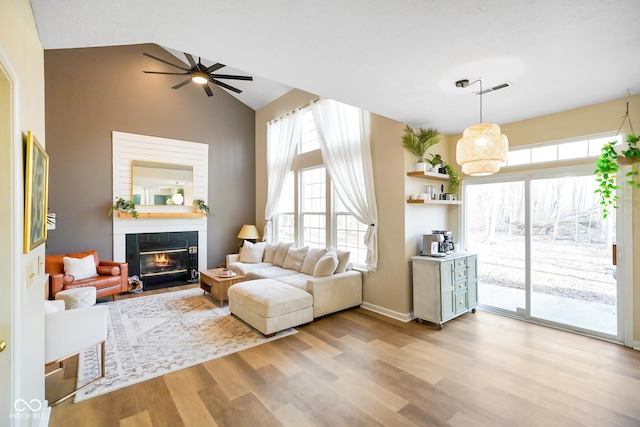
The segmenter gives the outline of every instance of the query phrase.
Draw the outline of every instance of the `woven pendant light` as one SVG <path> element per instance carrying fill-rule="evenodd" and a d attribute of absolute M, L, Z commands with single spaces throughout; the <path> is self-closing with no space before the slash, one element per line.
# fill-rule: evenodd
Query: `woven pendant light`
<path fill-rule="evenodd" d="M 480 82 L 480 119 L 481 123 L 470 126 L 465 129 L 463 133 L 463 137 L 458 141 L 456 149 L 456 161 L 462 168 L 464 174 L 476 176 L 489 175 L 499 171 L 501 165 L 507 160 L 508 150 L 508 139 L 505 135 L 500 133 L 500 126 L 490 123 L 482 123 L 482 81 L 479 79 L 471 83 Z M 455 82 L 457 87 L 467 87 L 469 84 L 468 80 Z"/>

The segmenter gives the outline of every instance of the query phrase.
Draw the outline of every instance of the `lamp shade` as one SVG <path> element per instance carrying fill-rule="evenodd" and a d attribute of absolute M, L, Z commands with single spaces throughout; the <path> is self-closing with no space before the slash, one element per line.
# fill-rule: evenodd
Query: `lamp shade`
<path fill-rule="evenodd" d="M 490 123 L 480 123 L 466 128 L 463 134 L 463 138 L 458 141 L 456 149 L 456 161 L 462 168 L 462 172 L 468 175 L 473 175 L 477 176 L 494 174 L 500 170 L 500 165 L 506 161 L 508 153 L 508 140 L 506 136 L 500 133 L 500 126 Z"/>
<path fill-rule="evenodd" d="M 258 231 L 255 225 L 249 225 L 245 224 L 242 228 L 237 236 L 237 238 L 247 240 L 256 240 L 260 238 Z"/>

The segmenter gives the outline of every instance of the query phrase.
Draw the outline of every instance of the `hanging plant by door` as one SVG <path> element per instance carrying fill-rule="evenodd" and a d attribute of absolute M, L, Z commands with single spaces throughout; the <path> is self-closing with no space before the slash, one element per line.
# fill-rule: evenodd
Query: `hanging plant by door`
<path fill-rule="evenodd" d="M 619 155 L 614 146 L 617 142 L 615 140 L 604 145 L 601 150 L 601 155 L 596 162 L 596 169 L 594 172 L 597 176 L 598 187 L 595 191 L 596 194 L 600 194 L 601 199 L 600 203 L 602 206 L 604 219 L 611 213 L 611 209 L 617 208 L 617 199 L 616 190 L 620 187 L 615 184 L 620 165 L 632 165 L 632 170 L 625 174 L 627 184 L 640 188 L 640 179 L 638 171 L 638 164 L 640 161 L 640 147 L 637 146 L 640 139 L 640 135 L 636 135 L 629 117 L 629 104 L 627 95 L 626 111 L 619 129 L 615 136 L 619 134 L 625 121 L 628 121 L 631 133 L 627 137 L 628 149 L 620 151 L 622 155 Z"/>

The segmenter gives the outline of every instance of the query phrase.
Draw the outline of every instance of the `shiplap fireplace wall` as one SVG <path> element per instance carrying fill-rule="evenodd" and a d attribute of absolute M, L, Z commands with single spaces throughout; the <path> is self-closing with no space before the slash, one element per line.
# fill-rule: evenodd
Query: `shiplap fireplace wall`
<path fill-rule="evenodd" d="M 207 202 L 208 186 L 208 145 L 204 144 L 114 131 L 112 135 L 112 146 L 113 168 L 112 178 L 114 199 L 120 197 L 126 200 L 132 200 L 132 160 L 139 160 L 152 162 L 177 164 L 193 166 L 193 197 Z M 205 270 L 207 265 L 207 217 L 189 217 L 167 218 L 160 217 L 142 218 L 123 218 L 114 213 L 113 218 L 113 259 L 122 262 L 126 261 L 126 234 L 142 233 L 197 231 L 199 244 L 198 253 L 198 270 Z M 136 206 L 138 213 L 191 213 L 195 211 L 194 206 L 177 206 Z"/>

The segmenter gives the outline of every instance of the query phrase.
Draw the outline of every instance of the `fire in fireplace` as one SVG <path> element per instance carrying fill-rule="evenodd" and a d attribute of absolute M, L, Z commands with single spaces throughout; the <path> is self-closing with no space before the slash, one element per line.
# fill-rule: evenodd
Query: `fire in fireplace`
<path fill-rule="evenodd" d="M 187 273 L 187 247 L 176 249 L 140 251 L 140 276 L 143 280 L 148 277 L 172 274 L 183 273 Z"/>

